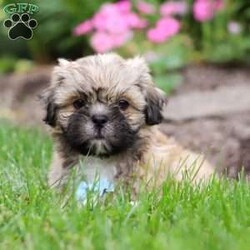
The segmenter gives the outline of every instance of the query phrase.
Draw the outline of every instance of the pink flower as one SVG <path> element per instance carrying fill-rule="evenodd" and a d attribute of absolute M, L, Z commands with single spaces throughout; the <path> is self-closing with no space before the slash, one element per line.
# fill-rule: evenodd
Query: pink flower
<path fill-rule="evenodd" d="M 106 17 L 103 13 L 99 13 L 99 12 L 95 14 L 93 18 L 93 25 L 95 29 L 100 30 L 105 30 L 106 26 L 105 19 L 106 21 Z"/>
<path fill-rule="evenodd" d="M 103 14 L 105 16 L 113 15 L 118 13 L 119 9 L 117 8 L 116 4 L 108 3 L 106 3 L 102 5 L 99 11 L 99 14 Z"/>
<path fill-rule="evenodd" d="M 77 36 L 83 35 L 90 32 L 91 30 L 92 32 L 93 26 L 92 22 L 91 20 L 87 20 L 83 22 L 78 25 L 74 28 L 73 33 L 76 37 Z"/>
<path fill-rule="evenodd" d="M 154 5 L 151 4 L 143 1 L 139 1 L 137 4 L 137 8 L 139 11 L 140 12 L 144 14 L 153 14 L 155 12 L 155 8 Z"/>
<path fill-rule="evenodd" d="M 129 26 L 129 27 L 133 28 L 142 29 L 146 27 L 147 25 L 147 21 L 144 19 L 140 18 L 137 14 L 133 13 L 129 13 L 125 18 Z"/>
<path fill-rule="evenodd" d="M 156 27 L 164 32 L 167 38 L 173 36 L 179 32 L 180 28 L 180 22 L 178 21 L 174 18 L 170 17 L 166 17 L 161 19 L 157 22 Z"/>
<path fill-rule="evenodd" d="M 120 13 L 121 9 L 117 8 L 116 4 L 106 4 L 101 7 L 100 11 L 96 13 L 93 19 L 93 24 L 95 28 L 99 31 L 107 31 L 111 33 L 119 33 L 126 32 L 129 28 L 128 21 L 127 23 L 126 17 L 127 13 Z"/>
<path fill-rule="evenodd" d="M 93 19 L 93 25 L 97 30 L 102 31 L 107 31 L 110 33 L 121 33 L 126 32 L 130 29 L 133 28 L 137 28 L 139 29 L 144 28 L 147 26 L 147 22 L 136 14 L 132 12 L 131 13 L 130 7 L 131 9 L 131 3 L 128 1 L 122 1 L 124 2 L 119 2 L 115 4 L 106 4 L 101 7 L 100 11 L 96 13 Z"/>
<path fill-rule="evenodd" d="M 113 15 L 106 18 L 105 23 L 105 30 L 111 33 L 118 33 L 120 34 L 128 31 L 129 27 L 128 22 L 123 16 L 119 15 L 115 14 L 117 15 Z"/>
<path fill-rule="evenodd" d="M 175 35 L 179 32 L 180 28 L 180 22 L 175 19 L 171 17 L 165 17 L 167 18 L 163 18 L 158 21 L 155 28 L 149 30 L 147 34 L 148 39 L 153 42 L 156 43 L 160 43 L 164 42 L 171 37 Z"/>
<path fill-rule="evenodd" d="M 97 32 L 92 35 L 90 42 L 91 45 L 94 50 L 99 53 L 103 53 L 111 50 L 115 48 L 121 47 L 123 45 L 129 40 L 132 38 L 132 32 L 126 32 L 119 34 L 103 32 Z"/>
<path fill-rule="evenodd" d="M 123 0 L 125 1 L 117 2 L 116 4 L 116 8 L 117 8 L 119 12 L 124 13 L 129 13 L 131 10 L 131 6 L 132 6 L 130 1 L 128 0 Z"/>
<path fill-rule="evenodd" d="M 161 15 L 165 16 L 174 15 L 183 15 L 187 13 L 188 8 L 187 3 L 186 3 L 183 1 L 176 2 L 170 1 L 161 5 L 160 10 Z"/>
<path fill-rule="evenodd" d="M 91 38 L 90 43 L 94 50 L 99 53 L 103 53 L 109 51 L 113 48 L 113 41 L 112 37 L 108 34 L 104 32 L 96 32 Z"/>
<path fill-rule="evenodd" d="M 125 0 L 113 4 L 109 3 L 103 5 L 100 9 L 94 16 L 92 19 L 82 23 L 74 29 L 74 33 L 78 35 L 82 35 L 87 33 L 93 30 L 95 31 L 90 40 L 91 45 L 96 52 L 102 53 L 124 45 L 131 38 L 133 34 L 131 29 L 141 29 L 147 27 L 147 21 L 132 11 L 131 8 L 132 6 L 130 0 Z"/>
<path fill-rule="evenodd" d="M 162 42 L 166 41 L 166 37 L 164 33 L 163 31 L 162 33 L 162 30 L 155 28 L 148 30 L 147 35 L 148 40 L 154 43 L 164 43 Z"/>
<path fill-rule="evenodd" d="M 102 30 L 102 31 L 106 29 L 106 20 L 111 17 L 116 16 L 117 16 L 118 11 L 114 4 L 104 4 L 101 8 L 95 15 L 93 19 L 93 23 L 94 27 L 98 30 Z"/>
<path fill-rule="evenodd" d="M 210 20 L 214 17 L 215 12 L 213 0 L 196 0 L 195 4 L 194 2 L 193 11 L 194 17 L 197 21 L 204 22 Z"/>
<path fill-rule="evenodd" d="M 113 48 L 117 48 L 123 46 L 126 42 L 132 38 L 133 34 L 132 32 L 126 32 L 128 33 L 116 34 L 111 34 L 112 41 L 113 45 Z"/>

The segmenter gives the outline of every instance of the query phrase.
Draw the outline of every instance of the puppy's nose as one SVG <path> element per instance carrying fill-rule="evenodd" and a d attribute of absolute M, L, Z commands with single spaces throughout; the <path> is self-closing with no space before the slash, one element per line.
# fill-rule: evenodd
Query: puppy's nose
<path fill-rule="evenodd" d="M 99 127 L 103 127 L 108 120 L 108 117 L 105 115 L 93 115 L 92 118 L 93 123 Z"/>

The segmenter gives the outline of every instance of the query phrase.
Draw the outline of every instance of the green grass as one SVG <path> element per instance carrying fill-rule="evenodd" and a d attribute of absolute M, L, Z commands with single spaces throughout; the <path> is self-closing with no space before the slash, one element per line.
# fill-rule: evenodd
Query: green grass
<path fill-rule="evenodd" d="M 167 182 L 163 188 L 163 194 L 160 199 L 156 193 L 142 193 L 137 206 L 131 205 L 126 195 L 120 192 L 114 197 L 104 203 L 98 203 L 94 209 L 89 206 L 80 208 L 75 202 L 73 197 L 65 204 L 65 199 L 62 195 L 56 194 L 46 187 L 46 175 L 51 155 L 52 145 L 50 140 L 41 133 L 35 130 L 21 129 L 1 122 L 0 129 L 0 185 L 1 189 L 0 196 L 0 249 L 88 249 L 123 249 L 127 250 L 134 249 L 186 249 L 225 249 L 229 250 L 244 249 L 249 249 L 250 243 L 250 187 L 243 181 L 236 182 L 225 180 L 218 181 L 214 180 L 204 188 L 193 188 L 187 183 L 177 184 L 171 181 Z"/>

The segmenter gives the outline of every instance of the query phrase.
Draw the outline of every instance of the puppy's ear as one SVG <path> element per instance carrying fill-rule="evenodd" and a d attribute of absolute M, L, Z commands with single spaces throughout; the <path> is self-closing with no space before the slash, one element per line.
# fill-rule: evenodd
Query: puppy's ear
<path fill-rule="evenodd" d="M 60 58 L 59 60 L 58 58 L 58 65 L 54 67 L 54 69 L 52 73 L 50 87 L 44 90 L 42 94 L 38 96 L 40 100 L 44 106 L 45 110 L 45 116 L 43 120 L 44 122 L 52 127 L 56 127 L 56 119 L 58 107 L 55 103 L 54 100 L 54 89 L 58 87 L 63 82 L 64 78 L 64 76 L 65 68 L 69 67 L 70 63 L 70 62 L 65 59 Z"/>
<path fill-rule="evenodd" d="M 161 123 L 163 118 L 162 113 L 163 108 L 167 103 L 167 99 L 164 92 L 158 88 L 154 87 L 149 87 L 146 91 L 146 98 L 145 96 L 146 101 L 145 114 L 145 118 L 146 124 L 151 125 L 155 125 Z"/>
<path fill-rule="evenodd" d="M 49 88 L 48 87 L 40 96 L 39 94 L 39 98 L 42 102 L 45 108 L 45 116 L 43 120 L 44 122 L 52 127 L 54 127 L 56 126 L 56 122 L 57 106 L 54 102 L 54 98 L 53 89 Z"/>
<path fill-rule="evenodd" d="M 167 104 L 167 99 L 165 93 L 154 85 L 150 72 L 150 71 L 148 66 L 143 57 L 135 57 L 135 58 L 127 60 L 127 64 L 131 67 L 131 72 L 135 72 L 134 74 L 136 78 L 137 84 L 140 88 L 145 97 L 146 103 L 147 103 L 145 109 L 145 116 L 146 124 L 151 125 L 153 125 L 161 123 L 162 119 L 162 111 L 163 107 Z"/>

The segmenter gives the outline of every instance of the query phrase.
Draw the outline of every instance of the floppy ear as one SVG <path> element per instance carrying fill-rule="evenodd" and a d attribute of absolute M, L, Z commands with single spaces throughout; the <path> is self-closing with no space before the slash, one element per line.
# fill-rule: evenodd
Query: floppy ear
<path fill-rule="evenodd" d="M 142 57 L 134 57 L 136 58 L 128 59 L 127 62 L 131 69 L 131 72 L 135 72 L 135 77 L 137 78 L 138 84 L 141 90 L 145 97 L 146 103 L 147 103 L 145 109 L 145 116 L 146 124 L 151 125 L 153 125 L 161 123 L 162 119 L 162 110 L 165 104 L 167 104 L 167 99 L 164 92 L 155 86 L 152 79 L 148 65 Z"/>
<path fill-rule="evenodd" d="M 51 78 L 51 86 L 44 90 L 44 91 L 40 96 L 39 94 L 39 98 L 44 106 L 46 114 L 43 120 L 45 123 L 53 127 L 57 126 L 56 125 L 56 119 L 58 107 L 55 103 L 54 100 L 54 90 L 57 86 L 61 84 L 64 78 L 63 73 L 63 72 L 70 64 L 70 62 L 65 59 L 60 58 L 62 59 L 58 59 L 58 65 L 54 67 L 54 69 Z"/>
<path fill-rule="evenodd" d="M 167 103 L 167 99 L 164 92 L 158 88 L 151 86 L 146 90 L 146 95 L 145 99 L 146 99 L 145 116 L 146 124 L 151 125 L 155 125 L 161 123 L 163 118 L 162 113 L 163 108 Z"/>
<path fill-rule="evenodd" d="M 45 123 L 53 127 L 57 126 L 56 125 L 56 122 L 57 106 L 54 102 L 53 91 L 51 88 L 47 88 L 39 97 L 40 99 L 43 103 L 45 107 L 45 116 L 43 120 Z"/>

